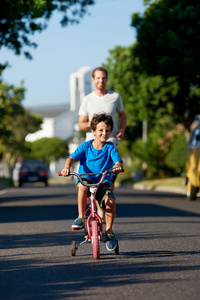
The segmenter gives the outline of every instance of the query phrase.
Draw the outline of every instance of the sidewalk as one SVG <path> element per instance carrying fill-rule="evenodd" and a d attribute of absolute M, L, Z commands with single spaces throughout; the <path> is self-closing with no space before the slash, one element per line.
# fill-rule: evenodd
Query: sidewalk
<path fill-rule="evenodd" d="M 159 179 L 155 180 L 147 180 L 138 182 L 132 185 L 133 189 L 138 190 L 152 190 L 165 192 L 169 192 L 182 194 L 186 195 L 186 187 L 184 184 L 184 178 L 176 178 Z"/>

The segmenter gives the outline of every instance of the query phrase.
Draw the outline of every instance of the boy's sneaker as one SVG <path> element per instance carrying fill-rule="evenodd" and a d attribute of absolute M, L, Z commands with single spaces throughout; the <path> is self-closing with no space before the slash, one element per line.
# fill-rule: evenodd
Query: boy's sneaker
<path fill-rule="evenodd" d="M 106 237 L 106 247 L 108 251 L 112 251 L 116 249 L 117 245 L 117 240 L 116 242 L 115 235 L 113 234 L 107 234 Z"/>
<path fill-rule="evenodd" d="M 80 229 L 84 228 L 84 222 L 82 218 L 79 218 L 75 219 L 75 220 L 71 227 L 73 229 Z"/>

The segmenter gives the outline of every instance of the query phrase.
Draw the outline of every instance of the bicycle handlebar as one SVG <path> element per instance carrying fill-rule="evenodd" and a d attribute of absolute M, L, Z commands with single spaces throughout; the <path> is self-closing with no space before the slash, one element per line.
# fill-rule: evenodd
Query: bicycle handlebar
<path fill-rule="evenodd" d="M 118 167 L 113 167 L 112 169 L 104 171 L 105 172 L 97 173 L 93 173 L 79 174 L 75 172 L 70 172 L 70 175 L 74 175 L 75 176 L 80 180 L 81 184 L 87 187 L 93 187 L 97 186 L 102 183 L 108 173 L 112 173 L 114 171 L 112 170 Z M 84 182 L 83 181 L 81 177 L 82 174 L 82 176 L 87 175 L 99 175 L 102 174 L 102 176 L 99 182 L 96 183 L 88 184 Z M 63 176 L 60 171 L 58 174 L 59 176 Z M 124 168 L 123 171 L 121 172 L 124 172 Z"/>

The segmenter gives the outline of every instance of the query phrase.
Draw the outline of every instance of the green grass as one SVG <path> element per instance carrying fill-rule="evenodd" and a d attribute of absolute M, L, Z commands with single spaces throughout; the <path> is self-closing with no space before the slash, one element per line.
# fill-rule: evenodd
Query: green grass
<path fill-rule="evenodd" d="M 149 180 L 145 180 L 134 183 L 134 184 L 146 186 L 151 186 L 153 189 L 159 187 L 159 186 L 168 187 L 182 188 L 186 188 L 186 186 L 184 184 L 184 178 L 182 177 L 176 177 L 172 178 L 158 179 Z M 54 179 L 49 179 L 49 184 L 66 184 L 70 182 L 75 182 L 70 178 L 63 177 L 59 177 Z M 0 189 L 7 187 L 10 187 L 14 186 L 13 182 L 11 179 L 5 178 L 0 178 Z M 120 185 L 127 184 L 133 184 L 133 179 L 129 178 L 120 178 L 122 179 L 120 183 Z"/>
<path fill-rule="evenodd" d="M 138 182 L 135 184 L 140 184 L 145 186 L 149 186 L 149 185 L 153 187 L 154 188 L 159 187 L 157 186 L 172 187 L 183 188 L 185 187 L 184 182 L 184 178 L 182 177 L 174 177 L 174 178 L 156 179 L 150 180 L 146 180 Z"/>

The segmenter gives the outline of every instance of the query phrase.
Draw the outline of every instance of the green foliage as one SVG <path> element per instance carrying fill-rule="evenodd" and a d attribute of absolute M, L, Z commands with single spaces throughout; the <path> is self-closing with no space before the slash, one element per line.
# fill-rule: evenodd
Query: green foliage
<path fill-rule="evenodd" d="M 119 153 L 123 158 L 126 171 L 127 170 L 125 175 L 123 176 L 124 180 L 128 177 L 133 178 L 133 173 L 136 171 L 145 172 L 147 178 L 163 178 L 167 176 L 175 176 L 180 175 L 183 170 L 185 166 L 186 157 L 187 151 L 187 144 L 185 136 L 185 128 L 181 125 L 175 125 L 173 118 L 168 115 L 166 115 L 157 122 L 154 127 L 152 127 L 148 134 L 147 142 L 145 143 L 142 138 L 138 138 L 131 144 L 126 140 L 122 140 L 118 148 Z M 131 160 L 131 164 L 127 158 L 128 156 Z"/>
<path fill-rule="evenodd" d="M 48 163 L 52 161 L 56 161 L 60 158 L 69 156 L 68 145 L 68 144 L 60 139 L 61 138 L 54 137 L 52 138 L 42 138 L 31 143 L 29 146 L 31 150 L 29 154 L 27 156 L 30 158 L 42 159 L 44 161 Z"/>
<path fill-rule="evenodd" d="M 140 66 L 137 59 L 134 59 L 132 55 L 133 49 L 133 44 L 132 46 L 126 47 L 117 46 L 112 50 L 110 50 L 110 57 L 107 58 L 107 62 L 103 65 L 108 71 L 108 88 L 116 91 L 121 94 L 124 103 L 127 109 L 126 110 L 128 116 L 127 121 L 128 126 L 135 126 L 138 119 L 136 114 L 134 112 L 135 96 L 138 90 L 137 87 L 137 79 L 140 74 Z"/>
<path fill-rule="evenodd" d="M 26 110 L 24 109 L 21 114 L 16 114 L 15 119 L 11 118 L 9 120 L 11 131 L 11 133 L 5 145 L 6 151 L 9 151 L 10 155 L 15 157 L 17 156 L 21 156 L 26 150 L 26 146 L 25 137 L 29 134 L 41 129 L 41 125 L 43 121 L 41 117 L 41 116 L 31 114 Z"/>
<path fill-rule="evenodd" d="M 165 158 L 165 162 L 167 166 L 174 169 L 177 173 L 178 174 L 180 174 L 185 168 L 187 156 L 187 143 L 186 139 L 185 134 L 180 134 L 174 141 L 172 144 L 171 149 L 171 150 L 167 155 Z"/>
<path fill-rule="evenodd" d="M 158 1 L 154 1 L 146 10 L 143 16 L 139 17 L 137 13 L 134 14 L 132 20 L 132 24 L 137 30 L 137 40 L 138 42 L 135 50 L 136 56 L 140 57 L 142 63 L 150 75 L 158 75 L 162 74 L 165 78 L 176 76 L 182 81 L 187 84 L 195 84 L 199 81 L 196 75 L 199 74 L 200 43 L 197 42 L 200 40 L 199 34 L 200 26 L 199 20 L 200 10 L 200 4 L 198 1 L 190 0 L 162 0 Z"/>
<path fill-rule="evenodd" d="M 18 88 L 15 88 L 14 86 L 3 83 L 0 80 L 0 120 L 1 118 L 0 127 L 0 143 L 2 143 L 6 142 L 12 133 L 12 125 L 10 121 L 10 119 L 14 119 L 16 115 L 23 113 L 23 109 L 21 103 L 24 97 L 24 89 L 22 85 Z"/>
<path fill-rule="evenodd" d="M 92 5 L 96 2 L 92 0 L 33 0 L 29 1 L 15 0 L 1 0 L 0 19 L 0 48 L 4 46 L 15 52 L 18 56 L 22 51 L 25 47 L 24 54 L 28 59 L 32 58 L 29 52 L 26 48 L 37 47 L 36 43 L 30 41 L 29 36 L 34 34 L 36 32 L 40 32 L 44 30 L 47 26 L 47 24 L 52 15 L 54 11 L 58 11 L 62 14 L 61 25 L 66 26 L 69 24 L 79 23 L 80 18 L 82 18 L 87 12 L 87 6 Z"/>
<path fill-rule="evenodd" d="M 32 133 L 40 129 L 42 121 L 41 117 L 30 114 L 27 110 L 22 107 L 22 101 L 24 97 L 25 91 L 22 83 L 20 87 L 14 87 L 13 85 L 9 85 L 0 81 L 0 120 L 1 118 L 0 127 L 0 157 L 3 164 L 7 163 L 12 167 L 15 163 L 16 157 L 22 155 L 26 148 L 25 141 L 25 137 L 28 133 Z"/>
<path fill-rule="evenodd" d="M 179 119 L 175 110 L 175 105 L 174 101 L 179 91 L 179 86 L 176 78 L 170 77 L 166 79 L 161 76 L 149 76 L 142 70 L 138 59 L 133 57 L 133 52 L 135 45 L 128 47 L 117 47 L 110 52 L 111 56 L 107 59 L 107 63 L 103 65 L 108 69 L 108 87 L 120 93 L 123 100 L 128 118 L 128 125 L 126 130 L 125 137 L 120 143 L 118 150 L 126 163 L 127 157 L 131 158 L 132 163 L 132 172 L 136 170 L 142 170 L 145 162 L 148 166 L 148 171 L 147 176 L 151 177 L 158 176 L 174 175 L 176 172 L 173 166 L 169 165 L 165 162 L 165 156 L 171 151 L 171 147 L 174 137 L 179 133 L 175 133 L 176 123 Z M 142 138 L 142 120 L 148 120 L 148 139 L 146 144 Z M 192 91 L 197 92 L 197 89 Z"/>
<path fill-rule="evenodd" d="M 13 187 L 14 185 L 13 181 L 14 180 L 10 179 L 4 177 L 0 177 L 0 190 L 8 187 Z"/>
<path fill-rule="evenodd" d="M 146 1 L 148 6 L 143 16 L 135 12 L 132 16 L 132 25 L 137 29 L 137 42 L 134 48 L 134 56 L 138 57 L 144 71 L 149 76 L 162 76 L 166 82 L 170 77 L 176 82 L 176 93 L 172 96 L 170 92 L 167 100 L 173 103 L 174 117 L 177 123 L 184 123 L 188 129 L 197 112 L 195 108 L 200 106 L 199 89 L 200 51 L 200 34 L 199 36 L 200 26 L 199 18 L 200 12 L 200 2 L 192 0 L 158 0 L 156 1 Z"/>
<path fill-rule="evenodd" d="M 179 121 L 179 114 L 173 113 L 176 105 L 174 100 L 175 100 L 179 91 L 179 85 L 175 78 L 170 77 L 165 80 L 162 76 L 148 76 L 142 69 L 138 58 L 136 58 L 132 55 L 137 44 L 127 47 L 122 47 L 118 46 L 114 49 L 110 51 L 110 56 L 107 60 L 107 63 L 102 65 L 108 70 L 108 88 L 112 89 L 120 93 L 124 102 L 127 115 L 127 123 L 128 127 L 138 127 L 138 121 L 148 120 L 149 126 L 154 124 L 161 118 L 167 114 L 171 115 Z"/>
<path fill-rule="evenodd" d="M 161 118 L 167 114 L 173 116 L 174 116 L 174 96 L 176 96 L 178 89 L 178 85 L 174 78 L 169 78 L 165 81 L 162 76 L 155 76 L 149 77 L 141 73 L 138 77 L 137 88 L 136 87 L 137 93 L 134 94 L 134 107 L 137 113 L 138 118 L 141 120 L 146 120 L 152 124 L 155 124 Z"/>

